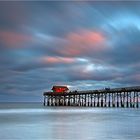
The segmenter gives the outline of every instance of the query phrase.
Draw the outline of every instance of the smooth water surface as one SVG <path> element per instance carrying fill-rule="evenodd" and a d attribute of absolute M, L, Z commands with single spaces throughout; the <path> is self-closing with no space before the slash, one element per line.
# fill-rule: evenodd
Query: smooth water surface
<path fill-rule="evenodd" d="M 39 139 L 44 140 L 140 140 L 140 109 L 128 108 L 102 108 L 80 107 L 45 107 L 40 103 L 34 103 L 30 104 L 25 103 L 21 104 L 21 103 L 12 104 L 6 103 L 2 103 L 4 104 L 0 104 L 0 140 L 8 140 L 6 139 L 13 140 L 17 139 L 28 140 L 34 140 Z"/>

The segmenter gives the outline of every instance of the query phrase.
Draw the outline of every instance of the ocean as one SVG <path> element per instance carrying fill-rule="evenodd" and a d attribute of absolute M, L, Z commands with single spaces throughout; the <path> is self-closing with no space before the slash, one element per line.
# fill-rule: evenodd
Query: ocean
<path fill-rule="evenodd" d="M 140 140 L 140 108 L 104 108 L 82 107 L 51 107 L 43 106 L 42 103 L 0 103 L 0 140 Z"/>

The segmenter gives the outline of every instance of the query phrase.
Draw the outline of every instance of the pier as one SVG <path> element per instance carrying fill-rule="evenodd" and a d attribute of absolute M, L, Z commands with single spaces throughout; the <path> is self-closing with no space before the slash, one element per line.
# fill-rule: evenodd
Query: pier
<path fill-rule="evenodd" d="M 112 107 L 133 108 L 137 108 L 139 107 L 140 97 L 140 86 L 136 86 L 138 87 L 131 87 L 119 88 L 115 88 L 109 89 L 111 88 L 107 88 L 100 90 L 94 90 L 82 91 L 78 91 L 62 92 L 64 93 L 58 92 L 44 92 L 43 97 L 44 95 L 44 106 L 76 106 L 95 107 Z"/>

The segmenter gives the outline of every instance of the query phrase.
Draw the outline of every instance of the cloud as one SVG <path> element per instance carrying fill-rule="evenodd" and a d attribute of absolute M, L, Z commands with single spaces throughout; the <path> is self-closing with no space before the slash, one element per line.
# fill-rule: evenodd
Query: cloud
<path fill-rule="evenodd" d="M 42 58 L 41 59 L 42 63 L 49 64 L 69 64 L 74 63 L 75 59 L 73 58 L 57 57 L 44 57 Z"/>
<path fill-rule="evenodd" d="M 64 65 L 71 65 L 77 61 L 73 58 L 57 57 L 45 57 L 47 56 L 43 57 L 29 61 L 16 66 L 16 67 L 13 68 L 14 71 L 25 72 L 25 71 L 29 71 L 42 68 L 56 68 L 56 71 L 58 67 L 62 67 L 62 69 Z"/>
<path fill-rule="evenodd" d="M 86 45 L 90 45 L 88 46 L 92 45 L 96 45 L 101 43 L 102 44 L 105 39 L 101 33 L 88 30 L 81 30 L 81 31 L 74 33 L 70 33 L 67 35 L 67 39 L 70 41 L 77 43 L 85 44 Z"/>
<path fill-rule="evenodd" d="M 64 55 L 71 56 L 77 56 L 92 52 L 94 53 L 97 52 L 101 51 L 105 49 L 105 42 L 106 40 L 103 34 L 99 32 L 92 31 L 84 29 L 81 30 L 76 32 L 70 32 L 70 33 L 66 35 L 65 40 L 66 38 L 67 42 L 66 45 L 65 43 L 63 49 L 60 50 L 60 53 Z"/>
<path fill-rule="evenodd" d="M 17 96 L 22 100 L 23 97 L 28 98 L 28 96 L 38 96 L 42 97 L 42 92 L 46 90 L 50 90 L 52 86 L 57 84 L 68 85 L 73 89 L 84 90 L 106 87 L 107 86 L 115 87 L 128 86 L 140 84 L 139 75 L 140 67 L 139 62 L 140 64 L 140 42 L 139 38 L 140 34 L 139 18 L 140 14 L 139 6 L 139 2 L 132 2 L 128 3 L 122 2 L 115 2 L 115 7 L 113 6 L 114 2 L 72 2 L 22 2 L 1 2 L 0 7 L 0 55 L 0 95 L 11 95 L 9 99 Z"/>
<path fill-rule="evenodd" d="M 105 66 L 98 64 L 94 64 L 89 62 L 89 63 L 82 65 L 79 64 L 79 65 L 72 67 L 68 70 L 66 69 L 67 74 L 70 81 L 77 81 L 82 80 L 84 81 L 89 80 L 98 81 L 96 82 L 105 81 L 109 81 L 114 80 L 118 77 L 121 77 L 122 76 L 122 72 L 121 74 L 120 69 L 111 67 L 112 66 L 107 66 L 103 65 Z M 114 71 L 113 73 L 111 72 Z"/>
<path fill-rule="evenodd" d="M 16 65 L 11 69 L 18 72 L 23 72 L 30 71 L 38 69 L 42 69 L 47 68 L 47 69 L 52 68 L 54 68 L 56 72 L 57 70 L 57 69 L 61 68 L 63 69 L 79 65 L 83 65 L 89 62 L 88 61 L 87 59 L 79 58 L 67 57 L 53 56 L 55 57 L 51 56 L 42 56 L 44 57 L 39 57 L 32 59 L 27 60 L 22 62 L 22 63 Z"/>
<path fill-rule="evenodd" d="M 15 32 L 7 31 L 0 31 L 0 42 L 9 47 L 14 47 L 12 48 L 17 47 L 22 47 L 22 45 L 23 43 L 32 41 L 32 37 L 29 35 L 19 33 Z"/>

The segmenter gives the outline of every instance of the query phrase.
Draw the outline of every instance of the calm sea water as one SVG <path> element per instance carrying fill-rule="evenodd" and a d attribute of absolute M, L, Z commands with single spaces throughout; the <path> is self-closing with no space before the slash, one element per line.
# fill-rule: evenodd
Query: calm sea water
<path fill-rule="evenodd" d="M 35 139 L 42 140 L 140 140 L 140 109 L 112 108 L 104 108 L 72 107 L 45 107 L 40 103 L 34 103 L 30 104 L 25 103 L 23 104 L 19 103 L 14 104 L 4 103 L 0 105 L 0 140 L 13 140 L 17 139 L 28 140 L 37 140 Z"/>

